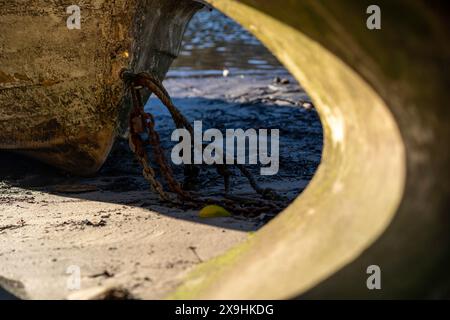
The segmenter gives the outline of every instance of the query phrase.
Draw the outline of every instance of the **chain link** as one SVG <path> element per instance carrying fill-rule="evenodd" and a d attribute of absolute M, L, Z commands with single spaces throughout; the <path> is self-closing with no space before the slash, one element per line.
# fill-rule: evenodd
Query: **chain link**
<path fill-rule="evenodd" d="M 254 190 L 264 198 L 262 199 L 252 199 L 244 197 L 229 195 L 231 173 L 225 165 L 216 165 L 217 172 L 224 178 L 225 192 L 224 199 L 215 199 L 199 196 L 184 190 L 175 178 L 162 148 L 159 135 L 155 129 L 155 118 L 149 113 L 145 112 L 140 90 L 145 88 L 156 95 L 169 111 L 177 128 L 185 128 L 193 137 L 194 129 L 184 116 L 173 103 L 167 91 L 157 77 L 148 73 L 141 73 L 135 74 L 128 70 L 122 70 L 120 75 L 131 95 L 133 107 L 130 114 L 129 125 L 129 144 L 143 168 L 143 176 L 157 193 L 162 201 L 170 202 L 184 208 L 195 208 L 210 204 L 218 204 L 235 214 L 254 215 L 266 212 L 279 212 L 282 208 L 281 198 L 270 189 L 264 189 L 258 186 L 253 176 L 243 165 L 237 164 L 236 166 L 247 179 Z M 145 148 L 146 143 L 151 146 L 156 161 L 169 188 L 178 197 L 175 198 L 166 193 L 162 185 L 156 178 L 155 170 L 150 166 L 148 157 Z M 186 171 L 191 179 L 198 174 L 197 168 L 190 164 Z M 145 143 L 140 135 L 147 133 L 147 140 Z"/>

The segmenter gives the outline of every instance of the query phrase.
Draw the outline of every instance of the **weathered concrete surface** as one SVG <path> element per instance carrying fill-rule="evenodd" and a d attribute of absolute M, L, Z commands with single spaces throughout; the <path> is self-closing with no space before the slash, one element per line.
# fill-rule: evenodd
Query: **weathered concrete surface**
<path fill-rule="evenodd" d="M 141 71 L 153 71 L 162 78 L 178 52 L 185 27 L 191 17 L 201 6 L 190 1 L 122 0 L 113 2 L 101 0 L 78 3 L 82 11 L 81 30 L 68 30 L 66 23 L 68 16 L 65 9 L 74 3 L 70 1 L 36 1 L 29 3 L 7 0 L 0 3 L 0 148 L 18 151 L 79 174 L 89 174 L 98 170 L 105 160 L 116 136 L 127 115 L 127 104 L 122 103 L 123 87 L 118 72 L 125 67 Z"/>
<path fill-rule="evenodd" d="M 322 164 L 309 187 L 293 204 L 246 243 L 237 247 L 225 255 L 198 268 L 171 297 L 180 298 L 286 298 L 300 296 L 308 298 L 419 298 L 440 296 L 436 289 L 448 283 L 450 243 L 448 207 L 449 181 L 444 177 L 449 165 L 448 140 L 449 135 L 448 88 L 450 84 L 448 66 L 450 55 L 448 16 L 437 3 L 421 1 L 377 1 L 382 9 L 382 30 L 370 31 L 365 26 L 369 1 L 262 1 L 244 0 L 236 1 L 210 0 L 211 4 L 241 23 L 267 45 L 304 86 L 314 101 L 324 126 L 325 142 Z M 383 290 L 368 290 L 366 268 L 373 264 L 380 265 Z"/>

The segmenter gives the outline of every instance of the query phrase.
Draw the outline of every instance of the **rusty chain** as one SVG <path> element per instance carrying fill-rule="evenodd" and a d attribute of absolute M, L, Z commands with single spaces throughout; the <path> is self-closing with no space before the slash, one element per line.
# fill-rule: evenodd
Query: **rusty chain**
<path fill-rule="evenodd" d="M 194 131 L 191 125 L 184 116 L 173 103 L 168 93 L 158 78 L 149 73 L 140 73 L 136 74 L 128 70 L 122 70 L 120 75 L 131 95 L 133 108 L 130 113 L 129 124 L 129 144 L 143 168 L 143 175 L 157 193 L 162 201 L 170 202 L 178 206 L 194 208 L 199 207 L 199 205 L 218 204 L 235 214 L 254 215 L 268 211 L 280 211 L 283 207 L 277 200 L 281 199 L 270 189 L 264 189 L 259 187 L 251 173 L 242 165 L 238 164 L 236 166 L 247 179 L 254 190 L 264 198 L 256 200 L 244 197 L 229 195 L 231 173 L 225 165 L 216 165 L 217 172 L 224 178 L 225 190 L 224 199 L 215 199 L 199 196 L 184 190 L 175 178 L 162 148 L 159 135 L 155 129 L 155 118 L 149 113 L 144 111 L 144 105 L 140 91 L 143 87 L 156 95 L 169 111 L 177 128 L 184 128 L 193 136 Z M 155 170 L 150 166 L 148 156 L 145 149 L 145 145 L 151 145 L 154 156 L 169 189 L 179 197 L 175 199 L 165 192 L 163 186 L 156 178 Z M 198 170 L 191 164 L 189 170 L 185 171 L 191 178 L 198 174 Z M 143 141 L 141 134 L 147 133 L 147 141 Z"/>

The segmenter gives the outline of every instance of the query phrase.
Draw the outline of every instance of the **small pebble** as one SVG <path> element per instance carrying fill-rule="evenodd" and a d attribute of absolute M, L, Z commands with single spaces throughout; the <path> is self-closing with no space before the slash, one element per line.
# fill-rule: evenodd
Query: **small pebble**
<path fill-rule="evenodd" d="M 306 102 L 302 104 L 303 108 L 307 109 L 308 110 L 312 109 L 313 107 L 313 105 L 311 103 L 307 102 Z"/>

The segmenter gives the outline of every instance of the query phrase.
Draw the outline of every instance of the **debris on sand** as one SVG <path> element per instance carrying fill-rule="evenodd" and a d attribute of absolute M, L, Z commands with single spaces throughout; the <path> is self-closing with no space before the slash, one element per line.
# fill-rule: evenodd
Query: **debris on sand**
<path fill-rule="evenodd" d="M 198 263 L 202 263 L 203 261 L 203 260 L 199 255 L 197 251 L 197 247 L 193 246 L 189 246 L 189 250 L 191 250 L 197 259 L 198 261 Z"/>
<path fill-rule="evenodd" d="M 8 225 L 0 226 L 0 233 L 4 232 L 6 230 L 12 230 L 20 228 L 26 226 L 25 220 L 21 219 L 15 224 L 10 224 Z"/>
<path fill-rule="evenodd" d="M 102 219 L 98 221 L 91 221 L 86 219 L 81 222 L 81 223 L 87 226 L 97 227 L 101 227 L 106 226 L 106 220 Z"/>
<path fill-rule="evenodd" d="M 67 300 L 133 300 L 134 298 L 130 292 L 126 289 L 121 287 L 109 286 L 106 287 L 101 286 L 97 287 L 93 287 L 88 289 L 77 291 L 71 294 L 67 298 Z"/>
<path fill-rule="evenodd" d="M 224 217 L 228 217 L 232 216 L 232 214 L 224 208 L 220 206 L 216 205 L 209 205 L 205 207 L 199 212 L 199 217 L 204 218 L 209 218 Z"/>
<path fill-rule="evenodd" d="M 77 221 L 72 220 L 66 221 L 65 221 L 55 226 L 58 227 L 71 226 L 78 227 L 82 229 L 86 226 L 93 227 L 102 227 L 106 226 L 107 222 L 105 219 L 95 220 L 92 221 L 88 219 L 83 219 L 85 220 Z"/>
<path fill-rule="evenodd" d="M 91 278 L 99 278 L 101 277 L 106 278 L 110 278 L 114 277 L 114 273 L 107 271 L 109 270 L 104 270 L 103 272 L 95 274 L 88 276 Z"/>

